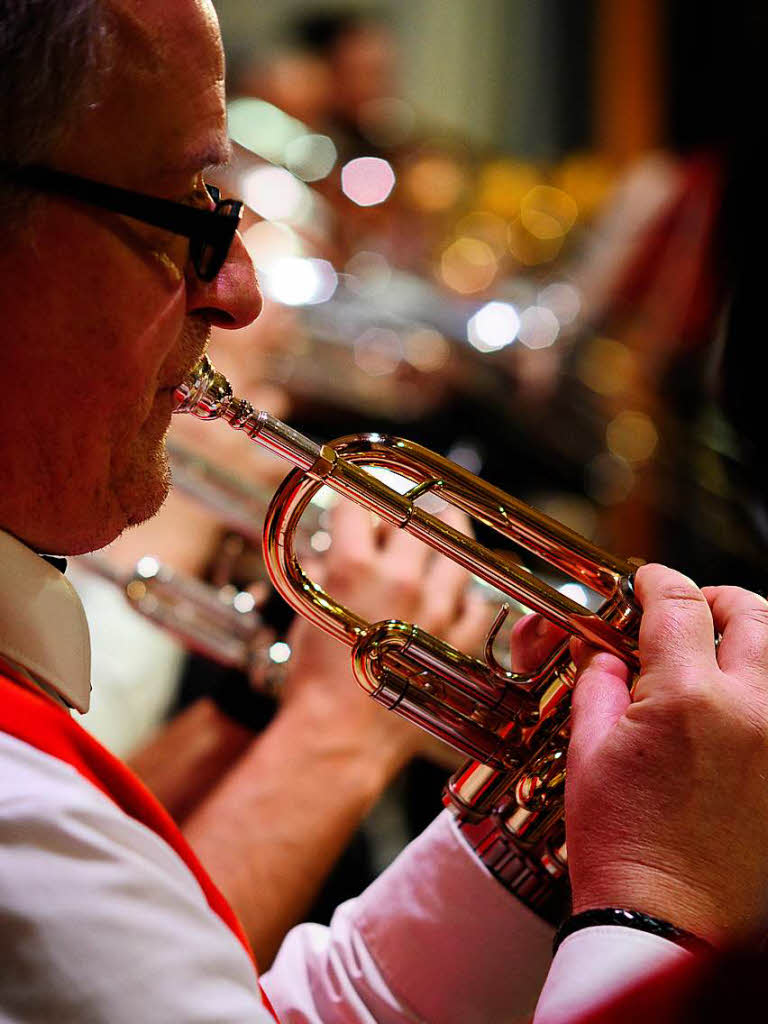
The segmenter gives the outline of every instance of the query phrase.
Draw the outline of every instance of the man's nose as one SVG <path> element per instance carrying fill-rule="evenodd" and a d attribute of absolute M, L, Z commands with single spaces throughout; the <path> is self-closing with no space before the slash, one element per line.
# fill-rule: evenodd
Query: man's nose
<path fill-rule="evenodd" d="M 187 312 L 205 316 L 212 324 L 222 328 L 237 329 L 247 326 L 259 315 L 263 302 L 254 267 L 239 232 L 234 238 L 225 262 L 214 280 L 209 282 L 202 281 L 190 266 L 187 275 Z"/>

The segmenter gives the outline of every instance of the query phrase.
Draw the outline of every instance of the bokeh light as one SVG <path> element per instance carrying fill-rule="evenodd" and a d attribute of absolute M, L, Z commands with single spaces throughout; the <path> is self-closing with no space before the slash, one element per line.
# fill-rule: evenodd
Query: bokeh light
<path fill-rule="evenodd" d="M 477 210 L 461 218 L 458 222 L 455 230 L 458 237 L 464 236 L 479 239 L 489 245 L 497 257 L 501 256 L 507 248 L 507 224 L 501 217 L 487 211 Z"/>
<path fill-rule="evenodd" d="M 606 427 L 606 443 L 610 452 L 632 464 L 644 461 L 651 457 L 658 443 L 658 433 L 654 424 L 648 415 L 640 411 L 625 410 L 618 414 Z"/>
<path fill-rule="evenodd" d="M 510 220 L 518 215 L 522 199 L 536 186 L 540 179 L 540 174 L 537 168 L 533 165 L 509 159 L 503 158 L 487 163 L 481 170 L 478 177 L 477 189 L 478 205 L 506 220 Z"/>
<path fill-rule="evenodd" d="M 560 330 L 560 324 L 554 313 L 548 307 L 535 305 L 527 308 L 521 313 L 518 335 L 520 342 L 530 349 L 539 349 L 546 348 L 553 344 L 557 338 Z"/>
<path fill-rule="evenodd" d="M 457 440 L 450 448 L 446 454 L 447 458 L 454 462 L 468 471 L 475 474 L 479 474 L 482 468 L 483 460 L 481 452 L 476 443 L 468 440 Z"/>
<path fill-rule="evenodd" d="M 450 358 L 451 352 L 450 344 L 440 332 L 434 329 L 425 327 L 408 333 L 403 340 L 403 354 L 408 363 L 420 371 L 426 373 L 436 372 L 446 366 Z"/>
<path fill-rule="evenodd" d="M 335 164 L 338 156 L 336 148 L 333 142 L 328 136 L 319 134 L 305 134 L 289 142 L 285 148 L 284 160 L 287 168 L 294 174 L 303 180 L 309 182 L 321 180 L 329 175 Z"/>
<path fill-rule="evenodd" d="M 241 184 L 241 192 L 244 200 L 256 213 L 268 220 L 295 220 L 303 216 L 311 205 L 311 200 L 308 187 L 286 169 L 272 166 L 252 168 L 243 178 Z"/>
<path fill-rule="evenodd" d="M 477 311 L 467 324 L 467 337 L 470 343 L 481 352 L 490 352 L 503 348 L 514 341 L 520 327 L 520 318 L 515 307 L 509 304 L 495 301 L 487 304 Z"/>
<path fill-rule="evenodd" d="M 331 534 L 325 530 L 316 530 L 312 535 L 310 539 L 310 545 L 313 550 L 318 553 L 322 553 L 330 549 L 332 542 Z"/>
<path fill-rule="evenodd" d="M 518 262 L 525 266 L 535 266 L 552 261 L 558 256 L 561 250 L 565 236 L 561 234 L 556 237 L 547 239 L 535 236 L 528 231 L 519 216 L 509 224 L 508 235 L 508 249 Z"/>
<path fill-rule="evenodd" d="M 374 327 L 366 330 L 356 339 L 354 346 L 354 357 L 356 365 L 366 373 L 372 376 L 383 376 L 393 373 L 401 362 L 403 357 L 403 349 L 402 342 L 398 334 L 391 329 Z"/>
<path fill-rule="evenodd" d="M 232 604 L 234 609 L 242 614 L 246 614 L 254 610 L 256 603 L 254 595 L 247 591 L 238 591 L 232 599 Z"/>
<path fill-rule="evenodd" d="M 452 208 L 458 203 L 468 184 L 465 170 L 459 162 L 445 154 L 430 154 L 421 156 L 408 166 L 404 172 L 403 185 L 406 196 L 412 204 L 426 213 L 438 213 Z"/>
<path fill-rule="evenodd" d="M 346 286 L 356 294 L 365 297 L 370 297 L 381 294 L 389 287 L 392 277 L 392 269 L 386 258 L 378 252 L 362 250 L 353 255 L 346 263 L 344 270 L 347 276 Z"/>
<path fill-rule="evenodd" d="M 284 664 L 291 658 L 291 648 L 286 642 L 274 642 L 269 649 L 269 657 L 272 662 L 276 664 Z"/>
<path fill-rule="evenodd" d="M 537 239 L 548 241 L 559 239 L 567 233 L 576 221 L 578 214 L 577 204 L 568 194 L 559 189 L 549 186 L 537 185 L 524 196 L 520 204 L 520 219 L 525 229 Z"/>
<path fill-rule="evenodd" d="M 284 163 L 286 150 L 289 144 L 307 133 L 306 126 L 272 104 L 260 99 L 244 97 L 233 100 L 228 106 L 228 123 L 230 135 L 233 140 L 255 154 L 272 163 L 279 164 Z"/>
<path fill-rule="evenodd" d="M 139 559 L 136 568 L 137 575 L 144 579 L 153 579 L 158 573 L 160 568 L 160 564 L 157 558 L 147 555 Z"/>
<path fill-rule="evenodd" d="M 582 302 L 579 290 L 573 285 L 567 282 L 554 282 L 541 290 L 538 296 L 538 304 L 548 307 L 556 316 L 561 326 L 567 326 L 575 322 L 581 311 Z"/>
<path fill-rule="evenodd" d="M 580 355 L 575 370 L 580 380 L 595 393 L 605 396 L 618 395 L 629 388 L 637 373 L 636 359 L 632 351 L 622 343 L 607 337 L 599 336 L 589 340 Z"/>
<path fill-rule="evenodd" d="M 261 221 L 253 224 L 243 233 L 243 241 L 250 256 L 256 266 L 265 270 L 279 259 L 302 256 L 303 247 L 300 238 L 287 224 L 265 221 Z"/>
<path fill-rule="evenodd" d="M 341 189 L 347 197 L 359 206 L 373 206 L 383 202 L 390 196 L 395 184 L 395 173 L 390 163 L 383 159 L 375 157 L 360 157 L 350 161 L 341 169 Z"/>
<path fill-rule="evenodd" d="M 461 237 L 446 248 L 441 257 L 440 274 L 445 284 L 459 294 L 470 294 L 487 289 L 495 278 L 498 268 L 498 260 L 492 249 L 487 243 L 476 238 Z"/>
<path fill-rule="evenodd" d="M 265 291 L 270 297 L 283 304 L 293 306 L 317 304 L 329 300 L 335 292 L 338 282 L 337 274 L 331 264 L 324 260 L 288 257 L 278 260 L 267 268 L 263 276 L 262 284 Z"/>

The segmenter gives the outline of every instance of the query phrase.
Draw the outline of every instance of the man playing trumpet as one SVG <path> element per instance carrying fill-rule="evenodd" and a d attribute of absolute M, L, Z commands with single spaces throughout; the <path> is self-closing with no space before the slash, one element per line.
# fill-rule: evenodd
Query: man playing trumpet
<path fill-rule="evenodd" d="M 4 1017 L 17 1020 L 314 1020 L 485 1022 L 525 1017 L 542 980 L 551 930 L 488 873 L 445 814 L 367 892 L 340 909 L 328 931 L 304 925 L 290 933 L 263 984 L 275 1008 L 260 991 L 245 932 L 264 883 L 249 855 L 254 784 L 260 774 L 311 775 L 310 783 L 343 789 L 390 757 L 391 734 L 384 726 L 341 722 L 311 686 L 278 716 L 247 767 L 230 780 L 189 837 L 213 872 L 225 864 L 231 908 L 172 822 L 127 771 L 81 731 L 68 712 L 88 707 L 88 640 L 80 607 L 58 569 L 39 554 L 74 554 L 99 548 L 156 511 L 168 490 L 164 445 L 176 388 L 205 347 L 209 326 L 242 327 L 258 315 L 261 296 L 237 231 L 223 230 L 233 205 L 206 189 L 204 169 L 227 160 L 221 45 L 208 0 L 73 0 L 67 5 L 6 0 L 0 8 L 4 238 L 0 259 L 6 329 L 2 443 L 0 630 L 0 895 L 4 917 L 0 1001 Z M 577 917 L 555 960 L 536 1020 L 546 1024 L 701 943 L 727 942 L 764 921 L 768 819 L 765 806 L 768 628 L 763 600 L 725 587 L 704 593 L 672 571 L 652 566 L 638 572 L 643 673 L 630 700 L 625 671 L 609 656 L 582 652 L 583 674 L 576 692 L 568 802 L 574 910 L 626 911 L 633 924 Z M 277 798 L 271 815 L 276 843 L 291 846 Z M 517 631 L 523 658 L 542 640 L 528 623 Z M 715 651 L 713 623 L 723 640 Z"/>

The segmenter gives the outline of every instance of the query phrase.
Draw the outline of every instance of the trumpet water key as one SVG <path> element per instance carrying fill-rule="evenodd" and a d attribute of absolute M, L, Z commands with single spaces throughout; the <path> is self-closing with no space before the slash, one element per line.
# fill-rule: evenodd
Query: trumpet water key
<path fill-rule="evenodd" d="M 526 896 L 536 909 L 547 907 L 553 881 L 565 874 L 566 858 L 563 819 L 564 766 L 574 669 L 564 641 L 534 673 L 521 675 L 502 666 L 493 654 L 493 643 L 509 609 L 503 605 L 486 640 L 484 658 L 471 657 L 410 623 L 394 620 L 370 623 L 335 600 L 304 573 L 293 545 L 299 521 L 315 493 L 326 486 L 409 533 L 530 610 L 538 612 L 570 633 L 616 654 L 636 670 L 638 612 L 632 597 L 631 577 L 639 562 L 613 557 L 573 531 L 482 480 L 443 457 L 407 440 L 370 433 L 319 444 L 234 395 L 228 381 L 204 358 L 177 391 L 177 413 L 191 413 L 203 419 L 220 419 L 295 466 L 274 495 L 264 523 L 264 558 L 274 586 L 295 610 L 350 647 L 356 679 L 372 697 L 471 758 L 449 781 L 445 800 L 464 823 L 488 829 L 477 842 L 494 843 L 494 859 L 504 861 L 506 848 L 525 851 L 525 864 L 544 878 Z M 467 536 L 418 505 L 425 494 L 435 494 L 604 599 L 595 612 L 547 584 L 504 555 Z M 368 470 L 382 466 L 413 484 L 404 494 L 394 489 Z"/>

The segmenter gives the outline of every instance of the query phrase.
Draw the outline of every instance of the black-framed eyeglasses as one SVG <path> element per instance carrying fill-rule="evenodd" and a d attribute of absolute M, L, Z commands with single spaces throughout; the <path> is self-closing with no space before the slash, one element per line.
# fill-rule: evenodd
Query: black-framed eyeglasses
<path fill-rule="evenodd" d="M 206 282 L 212 281 L 222 268 L 238 228 L 242 213 L 243 201 L 221 198 L 217 187 L 205 185 L 215 205 L 207 210 L 98 182 L 72 174 L 37 165 L 10 166 L 0 163 L 0 172 L 19 184 L 77 200 L 122 215 L 187 238 L 190 242 L 189 257 L 199 278 Z"/>

